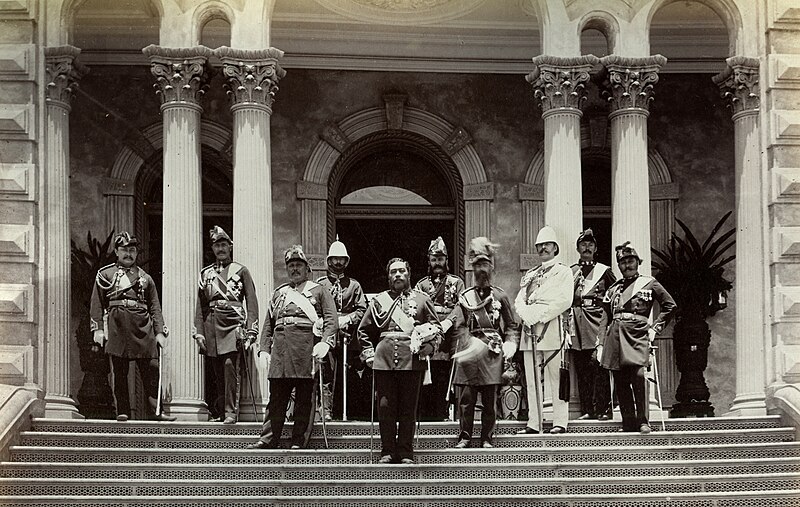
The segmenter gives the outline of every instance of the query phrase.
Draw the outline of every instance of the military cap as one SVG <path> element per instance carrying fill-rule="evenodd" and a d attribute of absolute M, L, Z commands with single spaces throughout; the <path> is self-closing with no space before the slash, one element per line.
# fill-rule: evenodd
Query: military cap
<path fill-rule="evenodd" d="M 634 257 L 641 263 L 642 261 L 638 254 L 636 250 L 633 246 L 630 241 L 627 241 L 621 245 L 615 246 L 615 253 L 616 261 L 619 262 L 625 258 Z"/>
<path fill-rule="evenodd" d="M 492 243 L 487 237 L 477 237 L 470 240 L 468 257 L 470 264 L 474 264 L 481 260 L 487 260 L 494 266 L 494 257 L 496 250 L 499 245 Z"/>
<path fill-rule="evenodd" d="M 221 241 L 227 241 L 232 244 L 233 244 L 232 240 L 228 234 L 219 226 L 215 225 L 209 232 L 212 243 L 215 243 Z"/>
<path fill-rule="evenodd" d="M 441 255 L 448 256 L 446 246 L 441 236 L 440 236 L 433 240 L 432 240 L 428 249 L 428 256 L 434 256 Z"/>
<path fill-rule="evenodd" d="M 285 263 L 287 264 L 291 261 L 296 260 L 302 261 L 308 265 L 307 257 L 306 256 L 301 245 L 293 245 L 284 252 Z"/>
<path fill-rule="evenodd" d="M 115 236 L 114 243 L 114 248 L 129 246 L 138 246 L 139 243 L 137 237 L 130 235 L 127 231 L 123 231 Z"/>
<path fill-rule="evenodd" d="M 591 228 L 587 228 L 586 230 L 580 233 L 576 241 L 576 247 L 583 241 L 590 241 L 597 245 L 597 241 L 595 236 Z"/>

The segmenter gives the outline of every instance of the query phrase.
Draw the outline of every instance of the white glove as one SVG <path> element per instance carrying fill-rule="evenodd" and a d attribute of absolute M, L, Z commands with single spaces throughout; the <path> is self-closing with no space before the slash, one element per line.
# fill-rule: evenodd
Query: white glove
<path fill-rule="evenodd" d="M 325 342 L 320 342 L 313 346 L 312 355 L 315 359 L 322 361 L 328 353 L 331 347 Z"/>
<path fill-rule="evenodd" d="M 322 318 L 320 317 L 313 325 L 312 329 L 312 333 L 316 336 L 318 337 L 322 337 L 323 327 L 324 323 Z"/>
<path fill-rule="evenodd" d="M 649 343 L 652 345 L 655 339 L 657 332 L 654 328 L 650 328 L 649 330 L 648 328 L 648 333 Z"/>
<path fill-rule="evenodd" d="M 166 344 L 166 338 L 164 334 L 163 333 L 159 333 L 155 335 L 155 339 L 157 343 L 158 347 L 163 348 L 161 349 L 165 348 Z"/>
<path fill-rule="evenodd" d="M 103 346 L 105 342 L 107 339 L 103 330 L 99 329 L 94 331 L 93 340 L 98 346 Z"/>
<path fill-rule="evenodd" d="M 350 323 L 350 319 L 349 316 L 341 316 L 339 317 L 338 318 L 338 326 L 340 330 L 344 329 L 348 327 Z"/>
<path fill-rule="evenodd" d="M 603 352 L 603 347 L 602 345 L 598 345 L 596 348 L 596 356 L 598 363 L 599 361 L 600 363 Z"/>
<path fill-rule="evenodd" d="M 508 360 L 513 357 L 517 350 L 517 344 L 510 341 L 505 341 L 502 345 L 504 359 Z"/>
<path fill-rule="evenodd" d="M 200 350 L 201 351 L 205 351 L 206 347 L 206 341 L 204 336 L 199 334 L 195 334 L 194 338 Z"/>
<path fill-rule="evenodd" d="M 453 326 L 453 321 L 448 318 L 447 318 L 441 321 L 442 333 L 442 334 L 446 334 L 449 329 Z"/>
<path fill-rule="evenodd" d="M 256 358 L 256 362 L 258 365 L 258 369 L 266 372 L 269 370 L 269 366 L 271 358 L 270 354 L 267 352 L 262 350 L 257 353 Z"/>

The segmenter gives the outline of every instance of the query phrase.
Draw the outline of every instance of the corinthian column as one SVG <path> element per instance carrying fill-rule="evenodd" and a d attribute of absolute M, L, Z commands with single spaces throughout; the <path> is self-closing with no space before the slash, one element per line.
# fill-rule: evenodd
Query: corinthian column
<path fill-rule="evenodd" d="M 257 50 L 247 50 L 222 47 L 214 51 L 223 63 L 223 72 L 227 80 L 226 90 L 232 102 L 233 124 L 234 200 L 233 204 L 235 259 L 245 265 L 252 273 L 260 306 L 261 317 L 265 316 L 273 286 L 272 257 L 273 248 L 272 229 L 270 118 L 274 99 L 278 89 L 278 82 L 286 73 L 277 63 L 284 53 L 276 48 Z M 261 386 L 267 384 L 260 379 L 266 379 L 266 371 L 258 370 L 258 363 L 250 356 L 248 370 L 254 373 L 250 382 L 242 382 L 242 400 L 240 404 L 240 420 L 256 420 L 251 400 L 255 400 L 257 413 L 262 413 L 267 401 L 266 391 L 262 395 Z M 250 392 L 251 384 L 256 393 Z"/>
<path fill-rule="evenodd" d="M 47 84 L 45 91 L 46 113 L 46 169 L 44 173 L 44 189 L 42 217 L 42 237 L 45 244 L 45 291 L 46 297 L 44 317 L 46 334 L 46 349 L 45 408 L 47 417 L 81 417 L 77 410 L 76 403 L 70 396 L 70 238 L 69 215 L 69 123 L 70 103 L 79 78 L 86 72 L 75 60 L 80 53 L 78 48 L 71 46 L 45 48 Z"/>
<path fill-rule="evenodd" d="M 191 337 L 197 287 L 197 278 L 201 266 L 202 250 L 201 222 L 202 218 L 200 124 L 202 109 L 200 101 L 205 89 L 208 76 L 207 61 L 212 51 L 207 47 L 183 48 L 168 48 L 151 45 L 142 50 L 151 62 L 151 70 L 156 79 L 155 87 L 162 102 L 161 109 L 163 124 L 163 267 L 162 305 L 165 323 L 169 330 L 168 344 L 162 354 L 166 369 L 165 384 L 168 411 L 182 420 L 207 420 L 208 412 L 203 399 L 203 372 L 201 358 Z"/>
<path fill-rule="evenodd" d="M 650 276 L 651 270 L 650 213 L 648 167 L 647 119 L 649 115 L 649 104 L 653 99 L 653 86 L 658 80 L 658 71 L 666 62 L 666 58 L 660 55 L 642 58 L 628 58 L 610 55 L 600 59 L 607 73 L 607 89 L 603 92 L 611 106 L 610 118 L 612 139 L 612 247 L 630 240 L 644 259 L 639 272 Z M 618 278 L 620 274 L 615 262 L 613 268 Z"/>
<path fill-rule="evenodd" d="M 544 184 L 545 224 L 554 227 L 560 241 L 559 259 L 569 264 L 565 256 L 570 254 L 571 239 L 582 230 L 582 204 L 580 131 L 581 105 L 586 99 L 585 83 L 589 80 L 589 72 L 599 59 L 592 55 L 573 57 L 558 57 L 544 55 L 533 58 L 535 70 L 525 77 L 533 86 L 536 99 L 540 102 L 544 124 Z"/>
<path fill-rule="evenodd" d="M 763 261 L 763 237 L 760 174 L 759 79 L 759 60 L 754 58 L 732 57 L 727 59 L 726 70 L 712 78 L 721 89 L 722 95 L 732 109 L 735 132 L 736 222 L 736 277 L 735 282 L 736 304 L 736 395 L 730 410 L 734 415 L 762 415 L 766 413 L 765 391 L 766 379 L 764 366 L 766 362 L 763 332 L 764 308 L 761 299 L 763 284 L 763 271 L 757 268 Z"/>

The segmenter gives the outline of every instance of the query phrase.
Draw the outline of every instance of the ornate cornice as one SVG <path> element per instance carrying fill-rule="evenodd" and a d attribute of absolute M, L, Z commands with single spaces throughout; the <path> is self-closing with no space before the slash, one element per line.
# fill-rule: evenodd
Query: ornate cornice
<path fill-rule="evenodd" d="M 62 107 L 69 110 L 72 97 L 78 85 L 77 81 L 88 73 L 88 69 L 76 61 L 81 51 L 78 47 L 68 46 L 50 47 L 43 48 L 46 62 L 45 68 L 47 79 L 45 91 L 47 104 Z"/>
<path fill-rule="evenodd" d="M 657 55 L 646 57 L 622 57 L 618 55 L 610 55 L 600 59 L 605 75 L 604 83 L 605 90 L 601 93 L 611 105 L 612 113 L 616 111 L 636 109 L 645 111 L 649 111 L 649 105 L 653 98 L 653 85 L 658 82 L 658 71 L 666 64 L 667 60 L 663 55 Z"/>
<path fill-rule="evenodd" d="M 223 62 L 223 73 L 227 80 L 225 88 L 233 104 L 233 108 L 242 107 L 264 107 L 270 114 L 278 87 L 279 80 L 285 76 L 286 72 L 278 63 L 284 52 L 276 48 L 269 48 L 261 50 L 245 50 L 226 47 L 219 47 L 214 52 Z"/>
<path fill-rule="evenodd" d="M 213 54 L 212 50 L 204 46 L 199 46 L 191 48 L 171 48 L 152 45 L 143 48 L 143 52 L 150 60 L 152 73 L 156 79 L 155 89 L 162 101 L 162 108 L 172 105 L 181 104 L 185 105 L 189 104 L 199 107 L 201 99 L 208 87 L 207 82 L 210 75 L 210 69 L 208 65 L 208 58 Z"/>
<path fill-rule="evenodd" d="M 747 112 L 756 113 L 759 109 L 760 104 L 759 85 L 759 59 L 739 56 L 735 56 L 726 59 L 727 67 L 721 73 L 712 77 L 713 82 L 720 88 L 722 98 L 726 100 L 734 115 Z"/>
<path fill-rule="evenodd" d="M 591 68 L 600 60 L 592 54 L 578 57 L 558 57 L 546 55 L 541 55 L 533 58 L 534 70 L 526 76 L 526 80 L 533 85 L 535 98 L 539 101 L 544 113 L 554 109 L 570 109 L 579 110 L 586 97 L 585 83 L 589 80 Z"/>

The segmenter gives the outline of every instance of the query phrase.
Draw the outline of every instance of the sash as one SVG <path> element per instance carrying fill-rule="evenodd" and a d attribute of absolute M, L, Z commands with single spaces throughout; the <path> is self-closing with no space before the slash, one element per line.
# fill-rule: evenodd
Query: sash
<path fill-rule="evenodd" d="M 645 275 L 640 275 L 626 290 L 622 292 L 619 304 L 619 308 L 621 308 L 637 293 L 646 285 L 653 280 L 653 278 Z"/>
<path fill-rule="evenodd" d="M 584 296 L 590 292 L 597 284 L 601 280 L 604 273 L 609 267 L 601 263 L 596 263 L 593 269 L 589 274 L 589 278 L 584 278 L 584 285 L 583 290 L 581 295 Z"/>
<path fill-rule="evenodd" d="M 485 299 L 479 301 L 477 291 L 473 288 L 463 292 L 459 300 L 463 307 L 472 312 L 476 322 L 481 328 L 494 328 L 494 327 L 489 316 L 489 311 L 486 307 L 489 301 L 492 297 L 492 293 Z M 482 315 L 478 316 L 477 311 L 482 308 L 484 311 Z"/>
<path fill-rule="evenodd" d="M 314 307 L 305 295 L 308 290 L 314 287 L 308 287 L 301 293 L 291 287 L 287 287 L 285 294 L 284 307 L 289 303 L 293 303 L 302 310 L 305 315 L 314 323 L 319 319 L 318 315 Z"/>
<path fill-rule="evenodd" d="M 387 292 L 381 292 L 376 298 L 377 302 L 380 304 L 381 308 L 387 308 L 391 318 L 404 333 L 411 333 L 414 328 L 414 320 L 402 311 L 402 309 L 398 312 L 398 307 L 402 306 L 396 303 L 398 298 L 393 302 Z"/>

